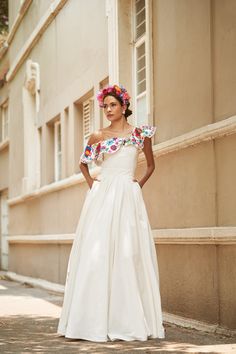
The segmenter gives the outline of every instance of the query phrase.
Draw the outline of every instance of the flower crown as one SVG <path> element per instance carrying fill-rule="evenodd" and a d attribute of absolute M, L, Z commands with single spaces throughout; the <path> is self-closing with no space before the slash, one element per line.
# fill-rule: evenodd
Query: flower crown
<path fill-rule="evenodd" d="M 96 96 L 99 102 L 99 106 L 102 107 L 103 107 L 103 101 L 105 96 L 110 93 L 114 93 L 117 96 L 122 100 L 123 104 L 128 104 L 131 97 L 129 95 L 126 89 L 121 85 L 119 86 L 115 84 L 116 85 L 109 85 L 98 92 Z"/>

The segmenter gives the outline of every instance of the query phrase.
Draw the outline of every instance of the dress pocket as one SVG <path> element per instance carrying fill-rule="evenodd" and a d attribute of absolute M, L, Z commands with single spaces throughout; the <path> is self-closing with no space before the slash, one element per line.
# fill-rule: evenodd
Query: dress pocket
<path fill-rule="evenodd" d="M 140 185 L 137 181 L 133 181 L 133 183 L 137 184 L 139 189 L 141 190 L 142 189 Z"/>
<path fill-rule="evenodd" d="M 96 183 L 100 183 L 100 181 L 96 180 L 94 180 L 92 185 L 90 189 L 89 188 L 90 192 L 94 187 Z"/>

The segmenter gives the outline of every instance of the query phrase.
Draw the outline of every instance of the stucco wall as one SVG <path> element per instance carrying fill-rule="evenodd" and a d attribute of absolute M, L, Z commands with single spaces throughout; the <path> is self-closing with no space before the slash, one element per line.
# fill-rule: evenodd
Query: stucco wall
<path fill-rule="evenodd" d="M 202 0 L 198 1 L 192 0 L 182 0 L 178 1 L 168 0 L 158 0 L 153 2 L 153 41 L 154 95 L 154 115 L 155 121 L 159 129 L 158 142 L 161 142 L 212 122 L 213 120 L 212 114 L 211 69 L 211 49 L 210 26 L 210 1 Z"/>
<path fill-rule="evenodd" d="M 0 151 L 0 191 L 7 188 L 8 187 L 9 171 L 8 160 L 9 156 L 9 152 L 8 148 L 3 149 L 5 150 Z"/>
<path fill-rule="evenodd" d="M 161 297 L 164 311 L 210 323 L 233 329 L 236 329 L 236 305 L 234 300 L 236 289 L 236 272 L 235 263 L 236 247 L 231 245 L 157 245 L 157 252 L 159 261 Z"/>
<path fill-rule="evenodd" d="M 203 227 L 215 225 L 216 220 L 215 183 L 214 177 L 215 173 L 212 142 L 207 142 L 165 155 L 155 160 L 156 167 L 154 173 L 143 188 L 143 193 L 148 211 L 150 216 L 150 221 L 153 228 L 173 228 L 196 227 Z M 145 168 L 145 162 L 137 169 L 137 176 L 142 176 Z"/>
<path fill-rule="evenodd" d="M 236 23 L 235 19 L 236 13 L 236 2 L 232 0 L 223 1 L 219 0 L 214 0 L 212 3 L 212 37 L 213 41 L 212 46 L 212 67 L 214 78 L 213 77 L 214 90 L 213 94 L 214 112 L 214 120 L 217 121 L 224 119 L 229 116 L 232 116 L 236 114 L 235 98 L 236 84 L 236 71 L 231 69 L 235 66 L 236 58 L 236 48 L 235 44 L 236 28 Z"/>
<path fill-rule="evenodd" d="M 216 173 L 217 195 L 217 214 L 216 216 L 218 225 L 227 226 L 231 226 L 236 224 L 236 182 L 235 184 L 236 168 L 235 160 L 236 152 L 236 138 L 235 134 L 221 139 L 216 139 L 215 143 L 216 163 Z"/>
<path fill-rule="evenodd" d="M 105 2 L 96 0 L 92 2 L 74 1 L 68 2 L 49 26 L 35 46 L 28 57 L 40 65 L 40 111 L 38 115 L 39 126 L 51 120 L 79 99 L 101 81 L 108 76 L 107 37 Z M 10 197 L 22 195 L 22 179 L 24 175 L 24 129 L 22 99 L 22 92 L 25 81 L 25 64 L 22 64 L 14 78 L 10 83 L 11 87 L 9 97 L 10 101 L 15 103 L 11 105 L 11 133 L 14 138 L 11 142 L 9 161 L 11 173 L 10 178 Z M 29 10 L 23 19 L 19 30 L 21 37 L 15 36 L 10 49 L 11 62 L 16 55 L 15 48 L 19 49 L 23 43 L 27 41 L 29 33 L 24 27 L 28 28 L 28 24 L 31 20 L 31 14 L 34 19 L 33 25 L 39 20 L 47 5 L 39 8 L 34 4 Z M 47 156 L 42 156 L 42 176 L 48 167 Z M 43 126 L 42 146 L 46 146 L 47 137 Z M 87 23 L 92 23 L 92 26 Z"/>
<path fill-rule="evenodd" d="M 10 231 L 11 235 L 29 235 L 73 233 L 76 227 L 82 206 L 85 196 L 85 192 L 90 189 L 84 182 L 83 186 L 79 185 L 56 192 L 46 194 L 39 198 L 35 198 L 16 205 L 10 208 L 10 216 L 11 220 Z"/>

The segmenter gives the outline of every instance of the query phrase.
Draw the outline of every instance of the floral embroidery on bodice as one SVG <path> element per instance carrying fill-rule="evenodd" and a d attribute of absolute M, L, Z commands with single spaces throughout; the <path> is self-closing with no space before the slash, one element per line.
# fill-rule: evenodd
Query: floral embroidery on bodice
<path fill-rule="evenodd" d="M 142 125 L 138 127 L 135 127 L 128 137 L 115 137 L 103 140 L 96 143 L 90 145 L 86 145 L 84 150 L 80 157 L 80 162 L 85 163 L 89 163 L 94 160 L 102 161 L 103 157 L 103 154 L 106 153 L 110 154 L 115 152 L 119 150 L 122 145 L 126 146 L 129 145 L 133 145 L 137 148 L 141 150 L 143 148 L 145 136 L 151 138 L 155 133 L 156 127 L 149 125 Z"/>

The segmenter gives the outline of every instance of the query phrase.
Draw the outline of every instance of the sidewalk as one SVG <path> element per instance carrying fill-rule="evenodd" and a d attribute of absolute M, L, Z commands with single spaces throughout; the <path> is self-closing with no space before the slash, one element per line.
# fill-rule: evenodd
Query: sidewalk
<path fill-rule="evenodd" d="M 82 353 L 136 353 L 134 354 L 145 353 L 236 353 L 236 338 L 228 337 L 221 335 L 210 334 L 192 329 L 187 329 L 167 324 L 164 324 L 166 331 L 166 339 L 153 339 L 145 342 L 137 341 L 128 342 L 118 341 L 101 343 L 82 340 L 73 340 L 58 336 L 56 332 L 58 321 L 60 314 L 63 297 L 62 295 L 54 292 L 32 287 L 26 284 L 22 284 L 8 280 L 2 276 L 0 279 L 0 353 L 8 354 L 13 353 L 63 353 L 67 354 Z"/>

